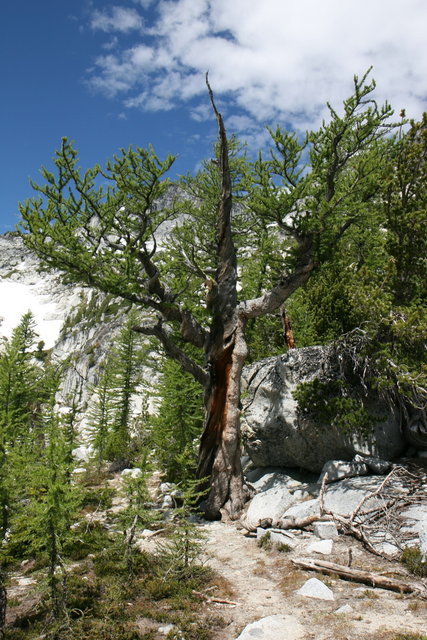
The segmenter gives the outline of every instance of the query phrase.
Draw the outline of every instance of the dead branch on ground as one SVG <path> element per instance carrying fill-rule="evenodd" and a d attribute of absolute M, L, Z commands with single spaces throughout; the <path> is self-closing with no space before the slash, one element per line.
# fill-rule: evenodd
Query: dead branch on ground
<path fill-rule="evenodd" d="M 337 514 L 325 508 L 323 495 L 320 499 L 320 512 L 322 516 L 328 516 L 334 520 L 341 531 L 345 534 L 350 535 L 360 541 L 369 552 L 388 560 L 393 559 L 375 545 L 389 540 L 398 549 L 403 549 L 408 535 L 401 531 L 402 520 L 401 513 L 407 507 L 427 499 L 427 495 L 422 476 L 417 476 L 401 466 L 395 466 L 376 489 L 364 495 L 360 501 L 349 515 L 343 515 Z M 368 509 L 362 507 L 370 505 Z"/>
<path fill-rule="evenodd" d="M 297 558 L 290 561 L 300 568 L 310 570 L 329 575 L 333 574 L 350 581 L 366 584 L 370 586 L 377 587 L 401 593 L 410 593 L 427 600 L 427 585 L 423 582 L 408 582 L 373 573 L 326 561 L 310 558 Z"/>
<path fill-rule="evenodd" d="M 402 466 L 394 466 L 391 472 L 385 477 L 377 488 L 365 494 L 349 515 L 338 514 L 325 507 L 325 497 L 327 486 L 327 474 L 324 475 L 319 495 L 319 513 L 300 518 L 293 516 L 285 516 L 274 524 L 276 528 L 285 530 L 292 529 L 307 529 L 316 522 L 334 520 L 340 532 L 351 536 L 360 541 L 368 551 L 387 560 L 394 559 L 382 550 L 381 545 L 385 542 L 389 542 L 395 546 L 397 550 L 402 550 L 414 534 L 407 530 L 402 531 L 402 512 L 410 506 L 427 501 L 426 481 L 427 475 L 421 472 L 413 472 Z M 258 526 L 272 527 L 271 519 L 264 519 Z M 243 526 L 249 531 L 256 528 L 242 521 Z"/>
<path fill-rule="evenodd" d="M 192 590 L 192 594 L 205 601 L 208 603 L 213 603 L 224 604 L 232 606 L 236 606 L 240 604 L 237 602 L 219 598 L 209 596 L 198 591 Z"/>

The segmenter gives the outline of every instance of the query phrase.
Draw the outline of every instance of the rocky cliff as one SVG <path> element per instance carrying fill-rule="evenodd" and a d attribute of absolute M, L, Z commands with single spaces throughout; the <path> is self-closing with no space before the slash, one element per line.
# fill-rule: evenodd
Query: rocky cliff
<path fill-rule="evenodd" d="M 80 406 L 83 410 L 78 421 L 84 430 L 85 420 L 84 413 L 90 403 L 93 385 L 97 382 L 100 363 L 109 349 L 124 319 L 117 302 L 90 289 L 63 283 L 59 273 L 40 271 L 40 264 L 37 258 L 23 246 L 21 239 L 15 234 L 9 233 L 0 237 L 0 337 L 10 337 L 13 328 L 18 325 L 23 314 L 30 310 L 34 315 L 35 327 L 39 340 L 44 342 L 44 350 L 49 350 L 54 362 L 67 362 L 57 404 L 66 408 L 73 394 L 77 391 Z"/>
<path fill-rule="evenodd" d="M 350 416 L 350 409 L 332 421 L 326 421 L 325 417 L 336 398 L 328 390 L 328 385 L 336 380 L 336 363 L 334 359 L 334 350 L 329 347 L 316 346 L 299 349 L 293 349 L 281 356 L 266 359 L 246 367 L 244 374 L 245 391 L 243 405 L 242 437 L 247 452 L 257 466 L 300 467 L 318 473 L 326 461 L 335 459 L 350 460 L 357 454 L 374 455 L 390 460 L 398 456 L 405 446 L 399 418 L 391 409 L 377 399 L 365 395 L 361 388 L 352 390 L 349 406 L 357 407 L 358 413 Z M 316 402 L 303 410 L 294 396 L 298 386 L 315 380 L 320 383 L 312 389 L 317 393 Z M 357 417 L 371 418 L 371 428 L 358 428 Z M 347 428 L 351 417 L 356 423 L 354 429 Z"/>

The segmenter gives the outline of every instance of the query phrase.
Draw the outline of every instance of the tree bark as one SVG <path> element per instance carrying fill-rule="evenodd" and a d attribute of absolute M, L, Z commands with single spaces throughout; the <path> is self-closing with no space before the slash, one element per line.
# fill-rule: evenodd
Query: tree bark
<path fill-rule="evenodd" d="M 228 144 L 223 120 L 215 105 L 212 91 L 206 75 L 206 81 L 211 102 L 217 120 L 219 140 L 219 163 L 221 175 L 221 187 L 216 224 L 216 270 L 209 297 L 209 308 L 212 314 L 211 329 L 205 344 L 209 381 L 205 388 L 205 401 L 206 411 L 205 426 L 200 445 L 197 475 L 200 479 L 210 478 L 209 493 L 203 505 L 206 517 L 218 520 L 221 516 L 221 509 L 225 508 L 231 518 L 236 518 L 243 507 L 249 493 L 245 489 L 240 459 L 240 389 L 242 369 L 247 353 L 244 331 L 247 320 L 276 310 L 296 289 L 307 281 L 315 265 L 313 257 L 313 237 L 309 234 L 298 238 L 299 257 L 292 273 L 285 275 L 275 287 L 265 294 L 255 299 L 238 303 L 237 295 L 237 260 L 231 225 L 232 199 L 232 184 L 228 156 Z"/>
<path fill-rule="evenodd" d="M 206 75 L 206 81 L 211 102 L 217 121 L 220 146 L 219 161 L 221 176 L 221 189 L 216 222 L 216 271 L 209 302 L 212 315 L 212 324 L 206 347 L 207 364 L 210 378 L 205 390 L 206 419 L 204 431 L 201 440 L 197 475 L 200 479 L 210 477 L 210 486 L 204 509 L 207 517 L 218 520 L 221 516 L 220 509 L 225 506 L 230 516 L 235 517 L 244 505 L 243 478 L 240 459 L 240 386 L 241 374 L 247 350 L 244 334 L 245 320 L 237 314 L 237 258 L 231 230 L 232 188 L 228 157 L 228 144 L 223 120 L 215 105 L 212 91 Z"/>
<path fill-rule="evenodd" d="M 207 517 L 213 519 L 221 519 L 221 508 L 225 508 L 230 517 L 235 518 L 243 507 L 246 500 L 241 464 L 240 435 L 240 389 L 242 368 L 247 354 L 247 348 L 243 333 L 244 320 L 238 319 L 231 343 L 222 349 L 211 361 L 211 382 L 207 397 L 205 428 L 201 440 L 197 476 L 204 479 L 210 477 L 210 486 L 207 498 L 203 504 L 203 509 Z"/>

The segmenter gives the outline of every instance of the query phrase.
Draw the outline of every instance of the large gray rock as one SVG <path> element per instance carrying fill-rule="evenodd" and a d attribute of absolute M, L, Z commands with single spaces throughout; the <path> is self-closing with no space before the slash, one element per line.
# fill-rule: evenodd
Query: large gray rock
<path fill-rule="evenodd" d="M 324 496 L 324 505 L 327 510 L 339 515 L 349 515 L 366 495 L 374 492 L 380 485 L 382 478 L 375 476 L 365 476 L 345 479 L 328 486 Z M 319 498 L 315 498 L 290 507 L 283 515 L 284 518 L 290 517 L 303 518 L 319 513 L 320 509 Z M 379 507 L 383 504 L 381 499 L 373 497 L 366 501 L 364 505 L 364 510 Z"/>
<path fill-rule="evenodd" d="M 406 519 L 406 530 L 415 534 L 419 540 L 419 546 L 424 558 L 427 559 L 427 504 L 422 504 L 418 505 L 414 505 L 401 514 L 401 517 Z"/>
<path fill-rule="evenodd" d="M 304 629 L 296 617 L 289 615 L 272 615 L 261 619 L 246 626 L 236 640 L 298 640 L 304 637 Z"/>
<path fill-rule="evenodd" d="M 370 438 L 361 435 L 357 436 L 346 433 L 338 427 L 322 423 L 298 411 L 297 403 L 292 395 L 298 384 L 318 378 L 325 382 L 332 379 L 337 368 L 334 364 L 334 350 L 330 347 L 316 346 L 290 350 L 282 356 L 265 359 L 244 368 L 244 383 L 247 391 L 243 409 L 242 436 L 247 451 L 256 466 L 299 467 L 318 473 L 327 461 L 333 459 L 350 460 L 359 453 L 388 460 L 398 456 L 403 449 L 404 443 L 398 417 L 378 403 L 366 400 L 366 407 L 376 414 L 377 420 L 376 425 Z"/>
<path fill-rule="evenodd" d="M 245 524 L 250 530 L 254 530 L 261 523 L 266 520 L 270 520 L 270 524 L 275 525 L 282 515 L 295 501 L 294 497 L 285 486 L 276 485 L 261 492 L 255 495 L 250 504 L 245 519 Z"/>
<path fill-rule="evenodd" d="M 355 461 L 350 462 L 338 460 L 331 460 L 326 462 L 322 469 L 318 483 L 322 483 L 327 473 L 326 483 L 328 483 L 347 478 L 358 476 L 367 475 L 369 470 L 367 465 L 363 462 Z"/>

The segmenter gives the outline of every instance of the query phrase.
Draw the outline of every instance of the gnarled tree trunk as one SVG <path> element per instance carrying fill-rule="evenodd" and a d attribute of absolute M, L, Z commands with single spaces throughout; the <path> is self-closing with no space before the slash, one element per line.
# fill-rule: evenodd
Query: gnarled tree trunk
<path fill-rule="evenodd" d="M 227 510 L 232 516 L 238 513 L 244 505 L 243 480 L 240 459 L 240 411 L 239 406 L 241 373 L 246 354 L 246 345 L 243 334 L 244 322 L 236 313 L 237 305 L 237 259 L 231 231 L 232 188 L 228 157 L 228 147 L 224 124 L 221 115 L 217 110 L 207 76 L 205 76 L 212 106 L 217 119 L 220 147 L 221 192 L 216 222 L 216 267 L 215 280 L 211 289 L 209 303 L 212 314 L 212 321 L 206 347 L 206 359 L 209 371 L 209 380 L 205 390 L 206 420 L 199 453 L 198 478 L 210 477 L 210 489 L 205 505 L 206 515 L 211 518 L 220 518 L 220 509 L 227 503 Z"/>
<path fill-rule="evenodd" d="M 198 470 L 198 478 L 210 478 L 210 488 L 204 509 L 207 517 L 217 519 L 221 517 L 220 510 L 223 506 L 231 517 L 235 517 L 243 507 L 247 497 L 244 488 L 241 464 L 240 435 L 240 388 L 242 368 L 247 354 L 247 349 L 243 333 L 243 320 L 238 318 L 231 342 L 211 356 L 211 372 L 209 388 L 207 388 L 205 429 L 201 439 Z"/>
<path fill-rule="evenodd" d="M 206 419 L 199 452 L 198 478 L 210 478 L 210 486 L 204 509 L 206 517 L 220 519 L 222 507 L 234 518 L 241 511 L 248 496 L 245 490 L 240 458 L 240 388 L 242 371 L 247 352 L 244 331 L 247 319 L 276 310 L 292 292 L 307 280 L 314 266 L 312 255 L 312 237 L 299 238 L 300 257 L 292 274 L 284 278 L 269 292 L 256 299 L 239 303 L 237 297 L 237 259 L 231 229 L 232 193 L 227 138 L 221 114 L 217 111 L 209 83 L 206 77 L 211 103 L 217 119 L 220 145 L 220 166 L 222 185 L 216 224 L 217 245 L 216 249 L 217 267 L 209 298 L 209 305 L 212 315 L 211 329 L 206 341 L 205 350 L 209 376 L 205 389 Z"/>

